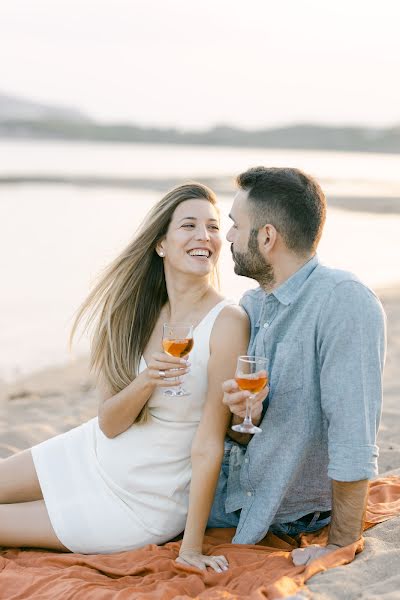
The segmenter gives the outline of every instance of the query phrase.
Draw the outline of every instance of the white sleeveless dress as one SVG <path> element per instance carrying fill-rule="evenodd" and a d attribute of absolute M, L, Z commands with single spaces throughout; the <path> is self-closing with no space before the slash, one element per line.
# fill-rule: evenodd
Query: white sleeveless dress
<path fill-rule="evenodd" d="M 191 474 L 191 445 L 200 420 L 208 386 L 207 373 L 210 334 L 216 318 L 224 307 L 233 302 L 224 299 L 211 310 L 194 330 L 194 346 L 190 355 L 191 371 L 184 379 L 184 386 L 190 393 L 189 397 L 166 397 L 158 387 L 148 402 L 150 417 L 146 424 L 135 424 L 113 439 L 107 438 L 99 428 L 97 417 L 66 433 L 59 435 L 33 447 L 31 451 L 47 509 L 54 531 L 63 545 L 73 552 L 89 554 L 118 552 L 141 547 L 147 544 L 163 544 L 183 531 L 186 522 Z M 146 368 L 145 360 L 141 359 L 140 370 Z"/>

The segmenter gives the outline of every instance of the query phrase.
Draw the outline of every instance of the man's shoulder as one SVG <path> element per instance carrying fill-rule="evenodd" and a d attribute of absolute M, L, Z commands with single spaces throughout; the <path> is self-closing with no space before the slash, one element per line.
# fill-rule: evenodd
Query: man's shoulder
<path fill-rule="evenodd" d="M 302 298 L 306 303 L 308 296 L 312 297 L 314 309 L 319 304 L 324 304 L 330 297 L 335 296 L 344 297 L 351 301 L 357 299 L 367 298 L 379 304 L 380 302 L 374 291 L 367 286 L 358 276 L 349 271 L 328 266 L 320 263 L 312 272 L 298 292 L 293 300 L 295 303 Z M 267 295 L 265 291 L 259 286 L 244 293 L 240 301 L 240 304 L 251 318 L 259 314 Z"/>
<path fill-rule="evenodd" d="M 319 304 L 323 313 L 327 316 L 333 313 L 340 315 L 345 311 L 352 314 L 358 314 L 360 317 L 371 318 L 374 313 L 380 321 L 384 315 L 384 311 L 379 298 L 372 289 L 352 272 L 320 265 L 316 271 L 311 291 L 315 300 L 319 296 Z"/>
<path fill-rule="evenodd" d="M 322 299 L 326 298 L 333 293 L 335 294 L 353 296 L 371 296 L 379 300 L 374 291 L 356 275 L 350 271 L 334 268 L 320 264 L 311 275 L 309 279 L 309 285 L 310 291 L 314 294 L 319 290 Z"/>
<path fill-rule="evenodd" d="M 363 284 L 361 280 L 353 273 L 349 271 L 328 266 L 323 264 L 319 264 L 316 268 L 311 275 L 310 279 L 314 283 L 318 281 L 325 282 L 329 284 L 333 287 L 342 282 L 351 281 Z"/>

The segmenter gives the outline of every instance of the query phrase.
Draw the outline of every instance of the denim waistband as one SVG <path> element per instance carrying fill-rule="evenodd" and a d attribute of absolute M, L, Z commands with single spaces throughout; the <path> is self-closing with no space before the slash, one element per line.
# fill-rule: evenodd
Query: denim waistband
<path fill-rule="evenodd" d="M 308 526 L 314 519 L 314 522 L 325 519 L 331 516 L 331 511 L 325 511 L 321 512 L 315 512 L 309 513 L 300 518 L 299 520 L 303 523 Z"/>

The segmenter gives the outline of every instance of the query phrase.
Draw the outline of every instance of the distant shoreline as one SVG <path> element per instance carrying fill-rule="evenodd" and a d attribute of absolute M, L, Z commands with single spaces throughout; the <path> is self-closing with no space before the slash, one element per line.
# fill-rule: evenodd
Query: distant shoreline
<path fill-rule="evenodd" d="M 145 178 L 109 177 L 70 175 L 57 175 L 51 176 L 43 175 L 22 175 L 0 176 L 0 187 L 11 185 L 67 185 L 81 187 L 91 187 L 125 189 L 136 189 L 153 190 L 163 192 L 182 182 L 182 178 Z M 377 196 L 334 194 L 327 193 L 328 206 L 356 212 L 383 214 L 400 214 L 400 197 L 387 195 Z M 235 189 L 232 177 L 213 177 L 201 176 L 193 179 L 199 179 L 214 190 L 218 194 L 233 194 Z"/>

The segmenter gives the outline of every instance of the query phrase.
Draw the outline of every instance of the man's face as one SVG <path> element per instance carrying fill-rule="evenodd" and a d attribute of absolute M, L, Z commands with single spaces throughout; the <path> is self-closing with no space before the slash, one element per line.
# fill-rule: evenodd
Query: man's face
<path fill-rule="evenodd" d="M 272 267 L 267 261 L 260 251 L 258 235 L 259 231 L 252 227 L 251 214 L 251 205 L 248 200 L 248 192 L 241 190 L 235 196 L 230 215 L 233 224 L 227 234 L 227 239 L 231 244 L 231 250 L 234 262 L 234 270 L 237 275 L 248 277 L 256 280 L 262 282 L 273 280 L 273 272 Z"/>

